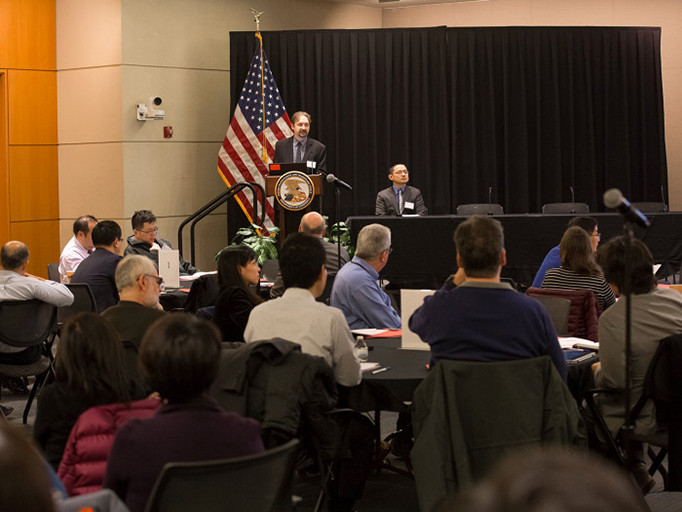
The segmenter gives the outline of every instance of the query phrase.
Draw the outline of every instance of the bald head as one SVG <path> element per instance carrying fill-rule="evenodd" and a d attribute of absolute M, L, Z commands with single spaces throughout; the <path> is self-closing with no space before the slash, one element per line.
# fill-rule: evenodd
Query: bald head
<path fill-rule="evenodd" d="M 9 241 L 3 245 L 0 251 L 0 264 L 4 270 L 13 271 L 21 271 L 23 266 L 27 263 L 29 256 L 28 250 L 25 244 L 19 241 Z"/>
<path fill-rule="evenodd" d="M 300 224 L 299 231 L 303 233 L 314 237 L 321 238 L 325 235 L 325 220 L 318 212 L 309 212 L 302 217 Z"/>

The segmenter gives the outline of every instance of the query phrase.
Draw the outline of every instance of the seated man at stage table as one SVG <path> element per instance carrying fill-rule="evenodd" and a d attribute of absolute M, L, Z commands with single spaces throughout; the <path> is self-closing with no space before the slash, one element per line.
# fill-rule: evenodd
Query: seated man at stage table
<path fill-rule="evenodd" d="M 327 270 L 328 274 L 336 274 L 340 268 L 348 262 L 350 258 L 347 250 L 342 246 L 340 250 L 340 259 L 337 245 L 326 241 L 323 238 L 325 234 L 325 220 L 318 212 L 307 212 L 301 219 L 298 231 L 320 239 L 326 254 L 326 261 L 325 266 Z M 275 298 L 281 296 L 285 290 L 281 269 L 277 275 L 270 291 L 270 297 Z"/>
<path fill-rule="evenodd" d="M 404 164 L 396 164 L 389 168 L 388 177 L 393 184 L 386 189 L 381 191 L 377 194 L 375 209 L 375 215 L 401 215 L 410 214 L 427 215 L 428 212 L 423 200 L 420 189 L 407 185 L 409 181 L 409 172 Z"/>
<path fill-rule="evenodd" d="M 84 215 L 75 220 L 73 224 L 73 231 L 74 235 L 65 246 L 60 256 L 58 269 L 61 281 L 66 283 L 67 272 L 74 272 L 77 268 L 81 261 L 88 257 L 94 247 L 92 239 L 92 230 L 98 221 L 93 215 Z"/>
<path fill-rule="evenodd" d="M 593 251 L 596 252 L 600 239 L 600 234 L 598 230 L 598 224 L 596 219 L 590 216 L 581 216 L 572 218 L 568 223 L 567 229 L 574 226 L 582 228 L 589 236 Z M 540 288 L 547 271 L 552 268 L 557 268 L 561 266 L 560 248 L 560 244 L 558 244 L 550 250 L 545 257 L 534 279 L 532 287 Z"/>
<path fill-rule="evenodd" d="M 311 123 L 311 115 L 303 111 L 297 111 L 292 117 L 293 136 L 279 141 L 276 143 L 273 163 L 279 163 L 316 162 L 315 171 L 320 170 L 326 173 L 326 146 L 320 142 L 308 136 Z"/>
<path fill-rule="evenodd" d="M 78 267 L 71 279 L 71 283 L 84 283 L 89 285 L 95 299 L 97 310 L 101 312 L 119 302 L 119 295 L 115 281 L 115 274 L 118 263 L 123 259 L 121 255 L 123 242 L 121 228 L 114 220 L 105 220 L 98 223 L 92 230 L 92 238 L 95 249 Z"/>
<path fill-rule="evenodd" d="M 358 235 L 356 252 L 351 262 L 340 269 L 334 281 L 332 289 L 330 304 L 342 310 L 350 329 L 378 328 L 401 329 L 401 317 L 392 306 L 390 298 L 381 288 L 378 283 L 379 273 L 386 265 L 391 251 L 391 232 L 389 228 L 379 224 L 369 224 L 361 229 Z"/>
<path fill-rule="evenodd" d="M 158 250 L 164 250 L 173 249 L 169 241 L 161 238 L 157 237 L 158 232 L 157 217 L 149 210 L 139 210 L 134 213 L 131 219 L 132 228 L 134 233 L 126 239 L 128 244 L 125 250 L 125 255 L 136 254 L 142 255 L 151 259 L 158 268 Z M 180 275 L 191 275 L 199 270 L 183 259 L 181 255 L 179 257 L 179 271 Z"/>
<path fill-rule="evenodd" d="M 431 365 L 442 359 L 473 361 L 505 361 L 549 355 L 561 376 L 565 379 L 567 374 L 566 361 L 559 345 L 554 327 L 548 313 L 538 301 L 515 291 L 509 284 L 500 282 L 501 269 L 506 263 L 503 228 L 499 221 L 490 217 L 473 216 L 456 228 L 454 237 L 457 251 L 457 265 L 462 269 L 467 279 L 455 288 L 444 287 L 432 296 L 425 298 L 423 305 L 414 312 L 409 321 L 409 328 L 431 347 Z"/>
<path fill-rule="evenodd" d="M 287 238 L 282 248 L 279 259 L 283 278 L 286 289 L 282 297 L 259 304 L 251 312 L 243 337 L 247 343 L 279 337 L 300 344 L 302 352 L 323 358 L 332 368 L 338 383 L 345 386 L 354 386 L 360 383 L 362 375 L 359 363 L 354 354 L 354 339 L 341 312 L 334 308 L 315 300 L 324 291 L 327 275 L 325 264 L 325 251 L 319 239 L 300 233 L 294 233 Z"/>
<path fill-rule="evenodd" d="M 641 240 L 633 239 L 629 248 L 623 235 L 612 239 L 597 251 L 597 260 L 603 270 L 605 279 L 616 293 L 622 293 L 625 279 L 625 259 L 629 255 L 632 263 L 631 277 L 632 295 L 631 326 L 632 374 L 631 405 L 635 405 L 641 394 L 646 373 L 661 340 L 673 334 L 682 333 L 682 294 L 668 288 L 658 288 L 653 269 L 653 258 L 648 248 Z M 600 362 L 593 364 L 594 380 L 597 387 L 623 389 L 625 385 L 625 313 L 627 300 L 623 297 L 599 317 L 599 352 Z M 621 395 L 599 394 L 598 404 L 610 431 L 615 437 L 624 422 L 625 411 Z M 632 471 L 638 483 L 645 493 L 655 484 L 646 469 L 641 442 L 632 441 L 635 459 Z M 654 405 L 650 400 L 644 407 L 635 424 L 635 434 L 650 435 L 657 430 Z"/>

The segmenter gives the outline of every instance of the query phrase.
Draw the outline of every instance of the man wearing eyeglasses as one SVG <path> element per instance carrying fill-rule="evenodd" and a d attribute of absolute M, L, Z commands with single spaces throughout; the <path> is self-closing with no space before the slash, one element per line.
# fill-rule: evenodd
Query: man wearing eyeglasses
<path fill-rule="evenodd" d="M 389 255 L 392 251 L 391 246 L 391 233 L 390 229 L 379 224 L 369 224 L 361 229 L 358 235 L 356 253 L 352 260 L 340 269 L 334 281 L 332 289 L 330 304 L 342 310 L 351 329 L 376 328 L 401 329 L 401 317 L 392 306 L 389 296 L 382 290 L 378 283 L 379 273 L 387 264 Z"/>
<path fill-rule="evenodd" d="M 158 251 L 172 249 L 171 243 L 167 240 L 157 237 L 158 231 L 157 217 L 149 210 L 139 210 L 134 213 L 131 219 L 133 234 L 127 238 L 128 245 L 125 250 L 125 255 L 136 254 L 142 255 L 152 259 L 152 260 L 158 268 Z M 180 275 L 191 275 L 199 270 L 181 257 L 180 255 L 179 260 Z"/>
<path fill-rule="evenodd" d="M 409 172 L 407 168 L 404 164 L 396 164 L 389 168 L 388 177 L 393 184 L 386 189 L 381 191 L 377 194 L 375 210 L 375 215 L 427 215 L 428 212 L 419 189 L 408 185 L 409 179 Z"/>

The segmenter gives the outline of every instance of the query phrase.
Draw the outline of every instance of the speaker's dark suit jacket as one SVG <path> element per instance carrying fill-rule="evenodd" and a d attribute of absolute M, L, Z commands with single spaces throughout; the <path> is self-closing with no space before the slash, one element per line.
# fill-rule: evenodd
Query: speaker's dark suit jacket
<path fill-rule="evenodd" d="M 308 137 L 303 156 L 303 162 L 311 161 L 315 161 L 317 165 L 316 170 L 321 170 L 326 172 L 326 146 L 317 140 Z M 294 149 L 294 136 L 281 140 L 276 143 L 273 163 L 289 163 L 293 162 Z"/>
<path fill-rule="evenodd" d="M 377 194 L 376 203 L 375 215 L 399 215 L 399 209 L 393 186 L 391 186 L 386 189 L 381 191 Z M 404 204 L 410 202 L 414 204 L 414 208 L 410 208 L 404 207 L 402 214 L 410 214 L 427 215 L 428 211 L 424 203 L 420 190 L 412 186 L 406 185 L 403 194 Z"/>

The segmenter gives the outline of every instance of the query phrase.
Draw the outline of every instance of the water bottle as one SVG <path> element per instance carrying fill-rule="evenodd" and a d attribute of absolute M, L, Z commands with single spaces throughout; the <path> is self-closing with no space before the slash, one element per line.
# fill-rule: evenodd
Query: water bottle
<path fill-rule="evenodd" d="M 356 340 L 355 346 L 354 348 L 355 354 L 358 360 L 365 363 L 368 359 L 369 352 L 367 344 L 364 340 L 364 336 L 358 336 Z"/>

